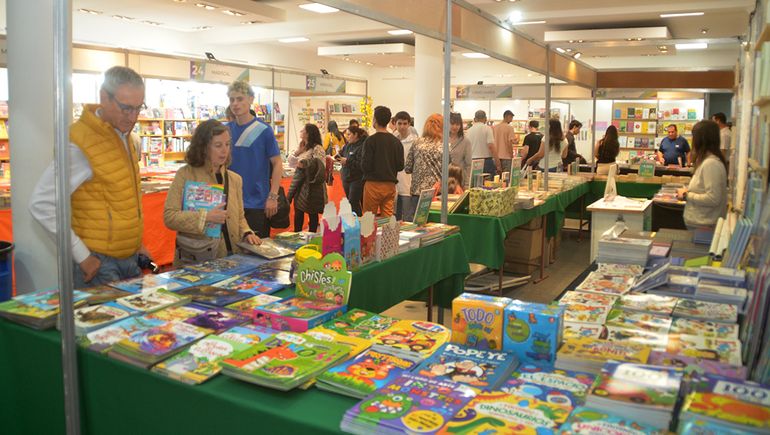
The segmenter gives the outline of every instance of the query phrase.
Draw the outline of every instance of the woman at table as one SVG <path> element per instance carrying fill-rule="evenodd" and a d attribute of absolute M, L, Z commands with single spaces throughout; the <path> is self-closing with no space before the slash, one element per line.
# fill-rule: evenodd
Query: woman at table
<path fill-rule="evenodd" d="M 613 124 L 607 127 L 604 137 L 599 140 L 595 145 L 596 164 L 608 164 L 615 163 L 620 150 L 618 136 L 618 130 Z"/>
<path fill-rule="evenodd" d="M 460 186 L 464 189 L 469 187 L 472 162 L 472 146 L 468 138 L 464 137 L 463 124 L 461 113 L 450 113 L 450 136 L 449 140 L 450 162 L 460 168 L 463 175 Z"/>
<path fill-rule="evenodd" d="M 442 115 L 435 113 L 428 117 L 424 125 L 422 136 L 411 147 L 407 156 L 404 167 L 405 172 L 412 175 L 410 188 L 411 204 L 406 209 L 410 214 L 402 216 L 404 221 L 411 221 L 421 192 L 426 189 L 433 189 L 435 185 L 441 178 L 443 151 L 443 119 Z"/>
<path fill-rule="evenodd" d="M 300 147 L 302 151 L 297 157 L 298 161 L 287 197 L 288 202 L 294 202 L 294 232 L 303 231 L 304 223 L 304 215 L 308 214 L 309 232 L 316 232 L 319 224 L 318 214 L 323 212 L 324 207 L 328 199 L 325 182 L 326 174 L 325 155 L 319 129 L 315 124 L 307 123 L 300 132 Z"/>
<path fill-rule="evenodd" d="M 567 141 L 563 132 L 561 122 L 557 119 L 551 119 L 549 122 L 549 142 L 547 147 L 548 151 L 548 172 L 556 172 L 562 159 L 566 157 L 568 152 L 568 146 Z M 546 145 L 542 139 L 539 150 L 531 157 L 526 161 L 527 165 L 533 165 L 541 161 L 545 156 Z"/>
<path fill-rule="evenodd" d="M 715 226 L 718 218 L 724 216 L 727 208 L 727 183 L 726 160 L 720 149 L 720 142 L 719 127 L 715 122 L 703 120 L 695 124 L 692 131 L 692 143 L 694 171 L 688 187 L 679 189 L 677 193 L 678 198 L 686 201 L 684 212 L 684 222 L 690 228 L 705 226 Z"/>
<path fill-rule="evenodd" d="M 357 216 L 361 216 L 362 210 L 363 186 L 363 171 L 361 165 L 361 157 L 363 149 L 363 144 L 367 136 L 366 131 L 358 127 L 353 126 L 346 129 L 346 138 L 348 142 L 342 149 L 338 156 L 338 161 L 342 164 L 341 176 L 343 183 L 343 188 L 353 211 Z"/>
<path fill-rule="evenodd" d="M 177 231 L 174 267 L 195 263 L 225 256 L 235 252 L 241 252 L 236 243 L 243 241 L 253 244 L 260 244 L 261 240 L 249 227 L 244 215 L 242 193 L 242 178 L 238 174 L 226 169 L 231 160 L 231 146 L 229 129 L 217 120 L 207 120 L 198 125 L 195 130 L 185 156 L 186 165 L 178 170 L 169 189 L 164 208 L 164 223 L 169 229 Z M 189 209 L 183 205 L 185 197 L 194 195 L 192 191 L 186 188 L 187 182 L 200 182 L 209 185 L 224 185 L 225 202 L 212 209 Z"/>

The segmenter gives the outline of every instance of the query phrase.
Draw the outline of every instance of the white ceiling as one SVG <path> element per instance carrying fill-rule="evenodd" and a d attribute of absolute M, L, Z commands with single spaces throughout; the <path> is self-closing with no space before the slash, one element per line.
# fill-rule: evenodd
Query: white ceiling
<path fill-rule="evenodd" d="M 123 38 L 127 47 L 137 48 L 138 41 L 155 40 L 148 49 L 164 52 L 165 40 L 172 36 L 185 41 L 192 46 L 221 47 L 219 51 L 227 51 L 233 47 L 251 47 L 258 52 L 267 48 L 304 52 L 315 57 L 318 46 L 402 42 L 414 45 L 414 36 L 391 36 L 386 31 L 394 29 L 387 25 L 345 13 L 318 14 L 300 9 L 298 5 L 307 2 L 300 0 L 185 0 L 73 0 L 74 34 L 82 37 L 82 42 L 97 43 L 102 38 L 115 45 L 122 35 L 111 34 L 107 37 L 95 29 L 114 28 L 116 33 L 127 30 Z M 552 46 L 582 52 L 581 61 L 600 69 L 678 69 L 732 69 L 738 56 L 739 38 L 746 33 L 750 13 L 754 7 L 754 0 L 621 0 L 519 0 L 514 2 L 490 0 L 469 0 L 469 2 L 501 20 L 507 19 L 512 13 L 519 13 L 522 21 L 545 20 L 546 24 L 513 26 L 519 31 L 541 42 L 545 31 L 632 27 L 667 26 L 673 39 L 669 41 L 612 41 L 597 43 L 552 43 Z M 412 55 L 375 55 L 347 56 L 347 62 L 374 67 L 407 67 L 413 65 Z M 696 52 L 677 52 L 671 44 L 685 41 L 703 41 L 709 43 L 709 49 Z M 659 18 L 660 13 L 695 12 L 704 12 L 703 17 Z M 310 38 L 307 42 L 284 44 L 277 39 L 300 36 Z M 452 64 L 480 65 L 478 60 L 457 57 Z M 242 59 L 250 63 L 281 65 L 270 59 Z M 516 68 L 511 68 L 511 72 L 496 72 L 491 75 L 527 75 Z M 232 16 L 222 13 L 226 9 L 242 12 L 244 16 Z M 195 6 L 200 2 L 216 6 L 214 11 Z M 141 29 L 142 38 L 135 37 L 128 29 Z M 98 15 L 83 13 L 79 9 L 98 10 Z M 255 24 L 243 24 L 251 20 L 274 21 Z M 669 50 L 663 54 L 658 47 L 665 44 Z M 114 18 L 115 15 L 130 17 L 132 21 Z M 396 8 L 398 0 L 391 0 Z M 199 30 L 203 25 L 211 29 Z M 145 22 L 161 23 L 152 25 Z"/>

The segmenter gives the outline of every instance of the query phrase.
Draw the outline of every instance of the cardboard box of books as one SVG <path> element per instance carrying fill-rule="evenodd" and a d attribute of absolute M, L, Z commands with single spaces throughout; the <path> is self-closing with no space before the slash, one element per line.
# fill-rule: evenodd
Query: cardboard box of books
<path fill-rule="evenodd" d="M 556 353 L 562 340 L 562 333 L 564 313 L 564 307 L 556 305 L 549 305 L 513 300 L 505 309 L 505 331 L 503 345 L 503 350 L 515 355 L 522 361 L 529 362 L 553 364 L 556 358 Z"/>
<path fill-rule="evenodd" d="M 505 308 L 511 301 L 510 299 L 469 293 L 463 293 L 452 301 L 452 341 L 472 348 L 498 350 L 502 349 L 503 331 L 503 312 Z"/>
<path fill-rule="evenodd" d="M 304 332 L 344 313 L 347 309 L 347 305 L 352 279 L 352 273 L 347 270 L 345 258 L 336 252 L 325 256 L 321 259 L 310 258 L 302 263 L 298 268 L 296 276 L 296 295 L 279 301 L 254 308 L 254 322 L 259 325 L 281 331 Z"/>
<path fill-rule="evenodd" d="M 469 193 L 470 201 L 469 210 L 470 214 L 491 216 L 504 216 L 514 211 L 517 190 L 516 186 L 503 189 L 492 189 L 472 188 Z"/>

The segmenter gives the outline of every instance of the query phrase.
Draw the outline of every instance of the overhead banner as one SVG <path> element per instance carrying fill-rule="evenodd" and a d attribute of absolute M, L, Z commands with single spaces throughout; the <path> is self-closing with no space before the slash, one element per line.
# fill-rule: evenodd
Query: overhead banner
<path fill-rule="evenodd" d="M 342 79 L 337 79 L 318 76 L 314 76 L 306 75 L 306 90 L 319 92 L 342 93 L 346 93 L 346 81 Z"/>
<path fill-rule="evenodd" d="M 469 86 L 457 86 L 456 91 L 456 99 L 479 99 L 483 100 L 486 99 L 490 100 L 493 99 L 512 98 L 512 85 L 471 85 Z"/>
<path fill-rule="evenodd" d="M 242 67 L 226 65 L 222 65 L 203 61 L 190 61 L 190 80 L 223 83 L 231 83 L 238 80 L 249 82 L 249 69 Z"/>

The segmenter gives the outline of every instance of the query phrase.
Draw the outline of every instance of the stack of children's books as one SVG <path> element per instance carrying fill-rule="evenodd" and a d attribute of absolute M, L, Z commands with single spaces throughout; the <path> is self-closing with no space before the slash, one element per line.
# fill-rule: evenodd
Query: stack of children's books
<path fill-rule="evenodd" d="M 518 364 L 517 358 L 513 355 L 503 351 L 487 350 L 476 349 L 452 343 L 446 343 L 421 363 L 414 371 L 418 375 L 437 380 L 447 380 L 468 385 L 480 390 L 490 391 L 497 390 L 516 368 Z"/>
<path fill-rule="evenodd" d="M 212 331 L 179 321 L 169 321 L 156 326 L 134 332 L 127 337 L 117 342 L 108 353 L 110 357 L 141 367 L 147 368 L 181 351 L 187 346 L 209 334 Z"/>
<path fill-rule="evenodd" d="M 543 401 L 572 408 L 584 404 L 586 398 L 595 379 L 595 375 L 589 373 L 555 369 L 547 365 L 526 363 L 518 367 L 499 389 L 504 392 L 523 397 L 529 397 Z"/>
<path fill-rule="evenodd" d="M 652 240 L 622 237 L 608 238 L 603 237 L 598 242 L 597 262 L 604 263 L 610 263 L 640 265 L 646 265 L 652 246 Z"/>
<path fill-rule="evenodd" d="M 696 379 L 693 383 L 692 391 L 687 395 L 679 417 L 679 433 L 688 434 L 770 434 L 770 387 L 752 382 L 711 375 L 706 375 Z"/>
<path fill-rule="evenodd" d="M 593 435 L 615 434 L 654 435 L 667 435 L 670 431 L 651 426 L 639 418 L 629 418 L 603 409 L 588 407 L 579 407 L 574 409 L 567 420 L 560 428 L 559 434 L 566 435 L 588 434 Z"/>
<path fill-rule="evenodd" d="M 581 338 L 565 339 L 558 352 L 555 367 L 559 369 L 599 374 L 606 360 L 645 364 L 649 359 L 651 348 L 645 345 L 626 341 L 610 341 L 585 337 Z"/>
<path fill-rule="evenodd" d="M 32 293 L 23 294 L 15 297 L 10 300 L 0 303 L 0 316 L 13 322 L 28 326 L 37 329 L 47 329 L 51 328 L 56 324 L 59 311 L 60 302 L 58 290 L 46 290 Z M 74 290 L 73 295 L 74 306 L 77 307 L 84 305 L 89 294 Z"/>
<path fill-rule="evenodd" d="M 361 399 L 372 393 L 376 390 L 385 386 L 403 374 L 412 370 L 417 364 L 416 360 L 392 355 L 385 350 L 375 349 L 369 349 L 353 358 L 337 365 L 319 375 L 316 384 L 317 388 L 328 391 Z"/>

